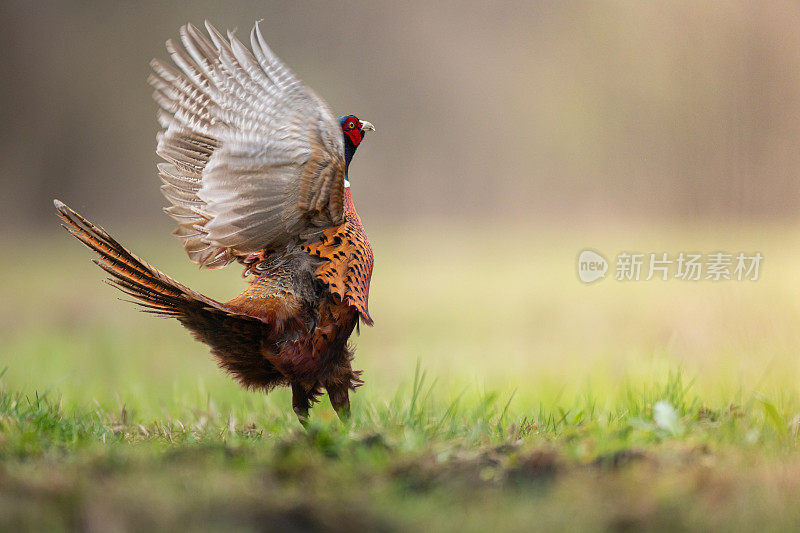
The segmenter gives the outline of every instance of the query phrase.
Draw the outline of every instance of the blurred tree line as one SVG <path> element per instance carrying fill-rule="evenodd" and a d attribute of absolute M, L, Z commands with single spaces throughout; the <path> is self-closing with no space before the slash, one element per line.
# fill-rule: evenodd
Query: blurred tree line
<path fill-rule="evenodd" d="M 358 209 L 370 224 L 402 224 L 414 218 L 458 217 L 485 220 L 534 218 L 549 221 L 636 217 L 675 219 L 795 218 L 800 210 L 800 31 L 800 4 L 781 0 L 758 2 L 561 2 L 350 2 L 346 3 L 236 0 L 227 2 L 36 2 L 5 0 L 0 7 L 4 28 L 0 35 L 0 185 L 0 220 L 7 231 L 53 226 L 50 199 L 56 196 L 108 224 L 129 223 L 172 227 L 157 209 L 162 204 L 155 169 L 155 109 L 146 80 L 152 56 L 165 57 L 164 43 L 188 20 L 200 25 L 206 17 L 221 29 L 232 28 L 244 39 L 257 18 L 272 48 L 340 114 L 353 113 L 376 124 L 377 131 L 359 152 L 351 172 Z"/>

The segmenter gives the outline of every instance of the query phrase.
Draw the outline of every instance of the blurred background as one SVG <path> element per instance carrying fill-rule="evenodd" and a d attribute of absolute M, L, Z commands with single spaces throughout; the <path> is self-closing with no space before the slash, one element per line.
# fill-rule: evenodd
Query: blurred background
<path fill-rule="evenodd" d="M 103 274 L 88 262 L 89 253 L 61 232 L 50 201 L 56 196 L 110 231 L 137 253 L 184 283 L 224 300 L 242 290 L 238 267 L 223 273 L 196 270 L 172 236 L 155 169 L 156 108 L 146 81 L 151 57 L 167 58 L 163 43 L 185 23 L 208 20 L 246 36 L 257 18 L 271 47 L 340 114 L 353 113 L 377 125 L 351 167 L 354 198 L 376 251 L 370 306 L 377 327 L 362 329 L 356 363 L 367 372 L 362 398 L 384 399 L 413 374 L 416 361 L 449 384 L 474 383 L 510 392 L 535 404 L 549 388 L 559 398 L 564 386 L 600 378 L 611 391 L 622 375 L 681 366 L 706 386 L 735 389 L 742 384 L 795 388 L 800 379 L 800 226 L 800 3 L 776 0 L 762 2 L 630 1 L 576 2 L 266 2 L 32 2 L 0 1 L 0 161 L 0 243 L 7 252 L 0 255 L 0 368 L 7 365 L 6 384 L 29 391 L 55 388 L 68 399 L 112 405 L 131 394 L 150 399 L 153 413 L 182 393 L 251 399 L 216 368 L 208 353 L 175 324 L 139 314 L 99 282 Z M 765 258 L 759 282 L 600 282 L 587 287 L 576 279 L 575 258 L 588 246 L 612 259 L 619 252 L 761 252 Z"/>
<path fill-rule="evenodd" d="M 271 47 L 340 114 L 353 113 L 372 121 L 379 131 L 358 154 L 352 173 L 358 209 L 370 225 L 396 225 L 421 217 L 455 217 L 472 223 L 494 219 L 594 222 L 610 219 L 754 219 L 795 218 L 800 206 L 796 176 L 800 167 L 800 8 L 796 2 L 561 2 L 345 2 L 241 1 L 219 2 L 30 2 L 7 0 L 0 7 L 5 29 L 0 36 L 0 160 L 0 222 L 5 231 L 52 230 L 51 198 L 58 197 L 108 223 L 127 223 L 167 230 L 172 223 L 158 211 L 162 200 L 155 171 L 155 109 L 146 80 L 151 57 L 165 57 L 164 40 L 178 37 L 178 27 L 188 21 L 200 25 L 206 17 L 221 29 L 234 28 L 245 38 L 257 18 Z"/>
<path fill-rule="evenodd" d="M 0 402 L 0 530 L 16 516 L 67 516 L 62 528 L 98 530 L 215 528 L 247 528 L 249 512 L 265 527 L 380 529 L 336 517 L 369 516 L 383 508 L 420 524 L 410 530 L 503 530 L 503 523 L 557 530 L 565 518 L 585 519 L 591 530 L 797 529 L 798 443 L 800 420 L 800 3 L 796 0 L 437 1 L 203 0 L 0 0 Z M 352 113 L 376 125 L 351 165 L 352 192 L 376 254 L 369 306 L 376 325 L 351 337 L 365 384 L 352 397 L 354 418 L 368 434 L 355 448 L 311 431 L 314 453 L 306 456 L 287 388 L 264 393 L 242 390 L 179 324 L 140 313 L 106 284 L 89 251 L 61 230 L 51 200 L 59 197 L 163 272 L 215 299 L 226 301 L 244 289 L 238 265 L 221 271 L 198 270 L 174 237 L 156 171 L 156 110 L 147 81 L 151 57 L 167 58 L 164 44 L 184 23 L 206 20 L 246 38 L 257 19 L 271 48 L 339 114 Z M 619 252 L 763 254 L 759 281 L 617 281 L 612 278 L 586 285 L 576 275 L 576 258 L 589 247 L 612 262 Z M 663 442 L 648 419 L 662 399 L 685 411 L 687 434 Z M 514 422 L 544 455 L 509 455 L 486 437 Z M 135 443 L 130 451 L 80 436 L 87 417 Z M 456 426 L 459 438 L 429 438 L 404 419 L 405 408 L 439 436 Z M 326 398 L 310 416 L 339 428 Z M 263 519 L 294 498 L 302 502 L 273 523 Z M 275 449 L 275 456 L 248 452 L 233 431 L 244 431 L 255 450 Z M 165 452 L 151 456 L 136 427 Z M 72 453 L 80 438 L 92 440 L 85 453 Z M 565 466 L 548 458 L 550 449 L 563 451 Z M 338 511 L 305 519 L 316 506 Z M 172 441 L 178 423 L 188 440 Z M 521 434 L 512 426 L 507 434 L 510 445 Z M 198 430 L 214 437 L 195 442 Z M 497 484 L 503 468 L 510 484 Z M 640 463 L 641 472 L 618 469 Z"/>

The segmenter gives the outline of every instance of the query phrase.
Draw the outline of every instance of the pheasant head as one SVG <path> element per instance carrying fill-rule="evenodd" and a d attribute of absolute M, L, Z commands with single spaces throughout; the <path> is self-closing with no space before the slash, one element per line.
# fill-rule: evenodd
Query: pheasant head
<path fill-rule="evenodd" d="M 350 162 L 357 148 L 362 141 L 366 131 L 375 131 L 375 127 L 369 121 L 362 121 L 353 115 L 344 115 L 338 118 L 343 132 L 345 151 L 344 149 L 346 168 L 349 167 Z"/>

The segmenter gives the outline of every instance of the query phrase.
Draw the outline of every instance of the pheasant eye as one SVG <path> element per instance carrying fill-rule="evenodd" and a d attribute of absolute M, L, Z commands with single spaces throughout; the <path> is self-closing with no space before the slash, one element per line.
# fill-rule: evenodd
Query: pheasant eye
<path fill-rule="evenodd" d="M 354 127 L 354 122 L 352 121 L 348 123 L 348 127 L 349 129 L 353 129 Z"/>

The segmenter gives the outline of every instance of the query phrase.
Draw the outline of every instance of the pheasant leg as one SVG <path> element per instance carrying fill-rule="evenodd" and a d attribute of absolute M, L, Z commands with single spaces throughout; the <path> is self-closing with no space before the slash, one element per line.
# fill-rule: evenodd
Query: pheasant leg
<path fill-rule="evenodd" d="M 327 391 L 332 405 L 341 421 L 346 423 L 350 421 L 350 406 L 348 388 L 347 386 L 341 386 L 337 387 L 327 387 Z"/>
<path fill-rule="evenodd" d="M 307 429 L 309 422 L 309 411 L 312 401 L 314 389 L 308 390 L 301 384 L 294 383 L 291 385 L 293 398 L 292 399 L 293 409 L 303 427 Z"/>

